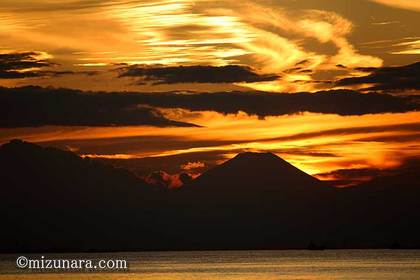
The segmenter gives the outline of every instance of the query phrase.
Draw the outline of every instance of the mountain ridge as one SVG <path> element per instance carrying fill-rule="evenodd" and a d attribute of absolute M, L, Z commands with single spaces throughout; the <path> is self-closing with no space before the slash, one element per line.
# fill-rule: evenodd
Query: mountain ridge
<path fill-rule="evenodd" d="M 328 248 L 384 248 L 396 240 L 404 247 L 420 247 L 420 211 L 417 206 L 420 199 L 418 182 L 410 185 L 410 180 L 402 180 L 409 175 L 376 181 L 382 192 L 368 186 L 346 189 L 327 188 L 320 181 L 301 171 L 274 154 L 264 153 L 244 153 L 207 172 L 181 189 L 166 190 L 144 184 L 130 172 L 80 157 L 73 153 L 15 140 L 0 147 L 0 174 L 2 203 L 0 209 L 3 214 L 0 247 L 0 252 L 28 252 L 178 250 L 255 249 L 302 249 L 312 242 L 324 245 Z M 420 165 L 416 163 L 408 169 L 411 178 L 415 178 Z"/>

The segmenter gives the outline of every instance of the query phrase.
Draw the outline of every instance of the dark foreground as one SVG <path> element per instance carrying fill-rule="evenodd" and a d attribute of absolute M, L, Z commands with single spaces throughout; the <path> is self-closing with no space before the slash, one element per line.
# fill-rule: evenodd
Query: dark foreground
<path fill-rule="evenodd" d="M 409 163 L 398 173 L 380 177 L 362 185 L 344 189 L 337 189 L 307 174 L 272 153 L 243 153 L 209 170 L 193 180 L 186 181 L 181 189 L 165 189 L 150 185 L 127 170 L 117 168 L 68 152 L 15 140 L 0 147 L 0 166 L 2 229 L 0 233 L 0 253 L 35 252 L 107 252 L 219 250 L 304 249 L 310 246 L 331 249 L 371 249 L 388 248 L 397 249 L 420 248 L 420 187 L 418 177 L 420 173 L 420 160 Z"/>

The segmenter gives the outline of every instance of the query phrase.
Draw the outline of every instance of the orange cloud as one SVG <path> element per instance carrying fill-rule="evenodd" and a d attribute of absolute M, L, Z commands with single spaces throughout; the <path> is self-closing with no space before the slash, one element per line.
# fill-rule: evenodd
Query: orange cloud
<path fill-rule="evenodd" d="M 185 164 L 181 165 L 181 169 L 189 171 L 190 170 L 198 169 L 200 168 L 204 168 L 205 166 L 205 164 L 201 162 L 197 161 L 198 162 L 189 162 Z"/>

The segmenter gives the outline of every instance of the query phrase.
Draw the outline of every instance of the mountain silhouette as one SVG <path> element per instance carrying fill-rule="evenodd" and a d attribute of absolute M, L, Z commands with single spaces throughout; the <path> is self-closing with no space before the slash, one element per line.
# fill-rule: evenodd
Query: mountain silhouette
<path fill-rule="evenodd" d="M 149 185 L 126 170 L 107 165 L 88 158 L 82 158 L 71 152 L 36 145 L 18 140 L 0 146 L 0 166 L 2 229 L 0 233 L 0 252 L 120 251 L 153 250 L 272 249 L 308 248 L 308 244 L 321 244 L 327 248 L 383 248 L 397 243 L 402 247 L 418 247 L 420 243 L 420 212 L 418 205 L 420 198 L 418 176 L 420 169 L 419 161 L 412 161 L 387 177 L 378 178 L 359 186 L 345 189 L 336 189 L 307 174 L 272 153 L 243 153 L 206 172 L 179 189 L 167 190 Z"/>
<path fill-rule="evenodd" d="M 272 153 L 244 152 L 206 172 L 193 181 L 193 186 L 200 186 L 202 192 L 204 188 L 211 188 L 215 190 L 227 192 L 248 192 L 265 191 L 269 192 L 276 191 L 288 192 L 302 190 L 308 191 L 308 188 L 312 188 L 323 185 L 319 180 L 309 175 Z"/>
<path fill-rule="evenodd" d="M 300 170 L 276 155 L 269 153 L 246 152 L 242 153 L 218 166 L 204 173 L 178 191 L 186 208 L 195 210 L 184 214 L 190 218 L 189 224 L 200 225 L 200 228 L 192 227 L 188 230 L 203 239 L 203 244 L 219 239 L 221 248 L 241 248 L 247 244 L 257 248 L 261 246 L 275 248 L 306 246 L 311 239 L 322 241 L 330 227 L 330 217 L 333 212 L 337 191 L 324 183 Z M 223 228 L 224 230 L 215 232 L 214 228 Z M 208 222 L 203 224 L 203 219 Z M 307 230 L 312 227 L 311 231 Z"/>
<path fill-rule="evenodd" d="M 0 247 L 2 251 L 14 251 L 20 249 L 26 251 L 84 251 L 94 249 L 116 248 L 121 249 L 135 247 L 138 242 L 133 242 L 138 232 L 142 232 L 141 244 L 149 237 L 153 238 L 154 233 L 149 230 L 153 225 L 153 219 L 159 216 L 153 210 L 165 197 L 158 189 L 149 186 L 124 169 L 118 169 L 86 158 L 82 158 L 71 152 L 36 145 L 18 140 L 14 140 L 0 147 L 0 174 L 2 202 L 0 208 L 3 214 Z"/>
<path fill-rule="evenodd" d="M 39 204 L 53 206 L 61 206 L 88 205 L 102 203 L 112 200 L 114 206 L 121 206 L 134 201 L 145 192 L 150 190 L 146 184 L 124 169 L 117 169 L 111 166 L 100 163 L 87 158 L 81 158 L 74 153 L 52 148 L 44 147 L 18 140 L 14 140 L 0 147 L 0 160 L 2 168 L 1 179 L 3 185 L 2 194 L 9 198 L 4 202 L 16 205 L 18 201 L 23 206 L 31 200 L 36 199 Z"/>

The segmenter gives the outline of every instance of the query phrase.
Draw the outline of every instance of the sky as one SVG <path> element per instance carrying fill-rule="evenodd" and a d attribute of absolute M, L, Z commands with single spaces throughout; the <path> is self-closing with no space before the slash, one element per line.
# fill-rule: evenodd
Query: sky
<path fill-rule="evenodd" d="M 166 165 L 160 160 L 153 161 L 153 169 L 166 171 L 172 176 L 187 171 L 195 176 L 243 150 L 253 150 L 274 152 L 308 173 L 323 179 L 340 181 L 342 185 L 365 179 L 403 164 L 408 159 L 419 155 L 420 124 L 419 119 L 420 63 L 420 2 L 415 0 L 257 0 L 253 1 L 121 0 L 110 1 L 100 0 L 26 1 L 2 0 L 0 4 L 0 82 L 2 103 L 0 144 L 16 138 L 67 149 L 84 156 L 113 159 L 134 169 L 153 158 L 165 159 Z"/>

